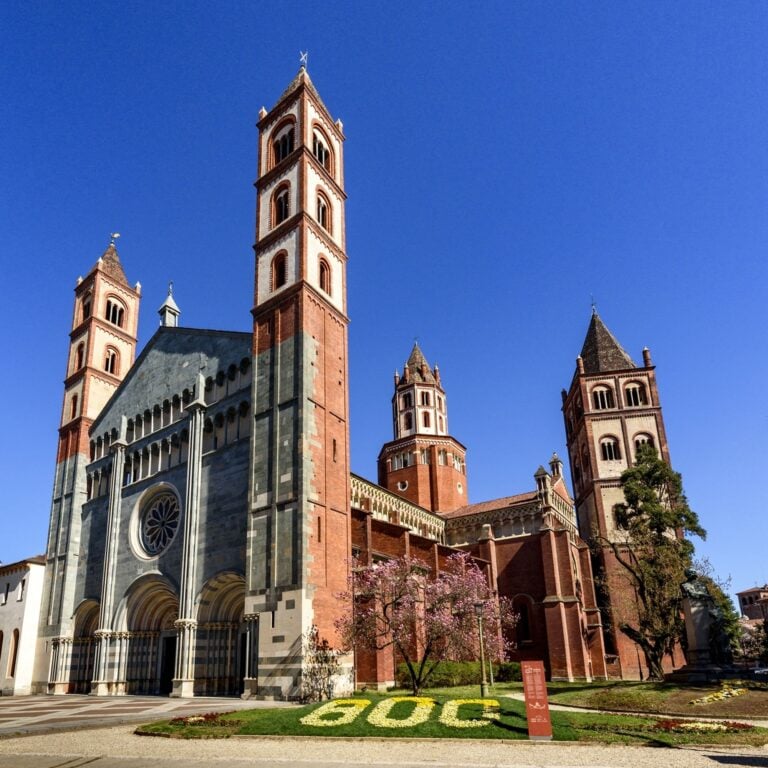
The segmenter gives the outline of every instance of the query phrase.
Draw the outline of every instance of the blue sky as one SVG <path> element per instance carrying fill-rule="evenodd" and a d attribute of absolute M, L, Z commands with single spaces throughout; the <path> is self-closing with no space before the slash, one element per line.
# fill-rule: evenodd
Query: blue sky
<path fill-rule="evenodd" d="M 249 330 L 252 293 L 257 112 L 272 105 L 297 71 L 299 50 L 309 49 L 309 72 L 330 111 L 344 121 L 348 227 L 352 468 L 373 479 L 378 449 L 391 435 L 392 374 L 405 360 L 416 336 L 431 364 L 438 361 L 448 395 L 450 432 L 468 447 L 469 495 L 477 501 L 529 490 L 535 469 L 555 450 L 565 456 L 560 390 L 568 386 L 589 320 L 592 295 L 605 322 L 636 361 L 647 344 L 655 361 L 673 462 L 709 535 L 697 548 L 737 590 L 768 581 L 765 464 L 767 345 L 765 320 L 768 236 L 768 76 L 768 5 L 757 3 L 374 2 L 294 3 L 6 2 L 0 6 L 0 243 L 5 289 L 0 311 L 5 439 L 0 442 L 0 560 L 9 562 L 44 550 L 75 279 L 89 270 L 116 229 L 127 277 L 143 284 L 140 347 L 153 334 L 169 279 L 187 326 Z"/>

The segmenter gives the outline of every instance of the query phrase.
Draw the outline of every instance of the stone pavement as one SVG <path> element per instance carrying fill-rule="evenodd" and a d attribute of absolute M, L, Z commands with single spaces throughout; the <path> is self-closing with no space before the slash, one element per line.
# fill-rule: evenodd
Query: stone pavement
<path fill-rule="evenodd" d="M 263 702 L 245 701 L 238 698 L 199 697 L 190 699 L 144 696 L 98 697 L 83 695 L 43 696 L 0 697 L 0 737 L 17 734 L 39 733 L 53 730 L 147 722 L 185 715 L 229 711 L 261 707 L 294 706 L 279 702 Z"/>

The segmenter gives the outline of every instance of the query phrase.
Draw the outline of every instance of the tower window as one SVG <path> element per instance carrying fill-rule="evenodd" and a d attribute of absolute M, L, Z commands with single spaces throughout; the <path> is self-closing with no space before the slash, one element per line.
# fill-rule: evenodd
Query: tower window
<path fill-rule="evenodd" d="M 75 369 L 78 370 L 82 368 L 84 363 L 84 343 L 81 342 L 77 347 L 76 356 Z"/>
<path fill-rule="evenodd" d="M 290 203 L 289 194 L 290 190 L 288 186 L 281 186 L 276 192 L 273 198 L 273 208 L 272 212 L 273 220 L 273 226 L 277 226 L 289 218 L 290 212 Z"/>
<path fill-rule="evenodd" d="M 411 430 L 413 427 L 413 419 L 411 413 L 406 413 L 404 416 L 404 430 Z"/>
<path fill-rule="evenodd" d="M 654 441 L 652 436 L 647 434 L 638 434 L 634 440 L 634 445 L 636 453 L 642 445 L 648 444 L 654 447 Z"/>
<path fill-rule="evenodd" d="M 112 299 L 107 300 L 105 318 L 111 323 L 119 327 L 123 327 L 124 317 L 124 308 L 116 301 Z"/>
<path fill-rule="evenodd" d="M 290 155 L 294 148 L 294 128 L 291 126 L 282 130 L 279 134 L 273 141 L 274 164 L 278 164 Z"/>
<path fill-rule="evenodd" d="M 71 401 L 71 411 L 70 418 L 73 419 L 77 417 L 78 413 L 78 395 L 74 394 Z"/>
<path fill-rule="evenodd" d="M 443 466 L 447 465 L 447 451 L 444 449 L 440 449 L 438 453 L 438 464 Z"/>
<path fill-rule="evenodd" d="M 89 318 L 91 314 L 91 294 L 89 293 L 84 297 L 82 305 L 82 319 L 83 321 Z"/>
<path fill-rule="evenodd" d="M 431 426 L 431 422 L 430 413 L 426 411 L 422 413 L 422 419 L 423 427 L 428 428 L 432 427 Z"/>
<path fill-rule="evenodd" d="M 317 130 L 313 132 L 313 154 L 320 164 L 330 173 L 331 171 L 330 152 L 326 142 L 319 132 Z"/>
<path fill-rule="evenodd" d="M 445 431 L 444 430 L 444 421 L 442 416 L 438 414 L 438 427 L 441 432 Z"/>
<path fill-rule="evenodd" d="M 287 275 L 286 258 L 285 253 L 280 253 L 273 259 L 272 266 L 272 290 L 276 290 L 284 285 L 287 280 Z"/>
<path fill-rule="evenodd" d="M 402 408 L 408 408 L 412 407 L 412 397 L 410 392 L 403 395 L 402 400 Z"/>
<path fill-rule="evenodd" d="M 595 388 L 592 393 L 594 408 L 598 410 L 613 408 L 615 407 L 613 392 L 610 388 L 603 386 Z"/>
<path fill-rule="evenodd" d="M 426 391 L 425 391 L 421 393 L 421 403 L 422 405 L 427 406 L 431 405 L 430 398 L 430 393 Z"/>
<path fill-rule="evenodd" d="M 600 443 L 602 459 L 606 461 L 621 460 L 621 454 L 618 439 L 611 437 L 601 439 Z"/>
<path fill-rule="evenodd" d="M 331 294 L 331 290 L 330 267 L 325 259 L 320 258 L 319 267 L 319 281 L 320 289 L 329 295 Z"/>
<path fill-rule="evenodd" d="M 647 404 L 646 392 L 643 384 L 639 382 L 632 382 L 625 388 L 625 395 L 626 405 L 629 407 L 634 407 L 643 406 Z"/>
<path fill-rule="evenodd" d="M 118 360 L 118 356 L 117 351 L 111 348 L 107 348 L 105 356 L 104 370 L 108 373 L 113 374 L 117 374 L 118 370 L 117 364 Z"/>
<path fill-rule="evenodd" d="M 330 214 L 330 205 L 326 197 L 322 193 L 318 193 L 317 197 L 316 216 L 317 222 L 325 229 L 330 232 L 331 231 Z"/>
<path fill-rule="evenodd" d="M 444 409 L 444 404 L 443 399 L 439 394 L 437 397 L 437 401 L 438 409 L 441 411 L 445 410 Z"/>
<path fill-rule="evenodd" d="M 421 463 L 425 465 L 430 465 L 430 453 L 428 449 L 422 449 L 420 453 Z"/>

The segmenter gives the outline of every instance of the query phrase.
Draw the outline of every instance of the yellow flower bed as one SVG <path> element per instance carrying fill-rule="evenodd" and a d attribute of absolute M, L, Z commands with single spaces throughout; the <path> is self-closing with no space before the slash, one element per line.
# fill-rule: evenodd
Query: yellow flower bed
<path fill-rule="evenodd" d="M 436 702 L 428 697 L 401 696 L 385 699 L 376 704 L 368 714 L 367 723 L 378 728 L 411 728 L 427 722 L 434 711 Z M 453 728 L 477 728 L 486 726 L 493 720 L 499 719 L 500 706 L 498 701 L 493 699 L 456 699 L 444 702 L 438 720 L 445 726 Z M 338 699 L 327 702 L 299 720 L 302 725 L 325 728 L 347 725 L 355 721 L 372 702 L 367 699 Z M 460 708 L 468 705 L 481 705 L 484 711 L 480 718 L 459 719 Z M 406 718 L 391 718 L 392 709 L 402 703 L 412 705 L 412 710 Z"/>
<path fill-rule="evenodd" d="M 707 695 L 690 701 L 689 703 L 693 705 L 703 705 L 739 696 L 747 693 L 747 689 L 724 684 L 720 691 L 712 693 Z"/>

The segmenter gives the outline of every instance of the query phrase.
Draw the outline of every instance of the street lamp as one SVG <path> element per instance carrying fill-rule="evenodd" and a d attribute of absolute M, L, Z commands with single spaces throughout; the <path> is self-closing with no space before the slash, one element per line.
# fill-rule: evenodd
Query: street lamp
<path fill-rule="evenodd" d="M 488 694 L 488 686 L 486 678 L 483 626 L 483 616 L 484 602 L 478 602 L 474 604 L 475 614 L 477 618 L 479 635 L 480 651 L 481 679 L 481 697 L 486 698 Z"/>

